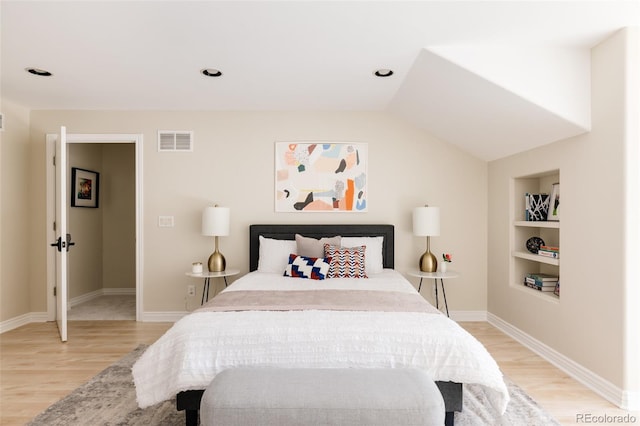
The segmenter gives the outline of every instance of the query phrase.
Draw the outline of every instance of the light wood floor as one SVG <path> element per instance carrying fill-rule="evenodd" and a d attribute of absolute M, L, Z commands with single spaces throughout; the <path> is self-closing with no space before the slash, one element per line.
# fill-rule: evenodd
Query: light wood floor
<path fill-rule="evenodd" d="M 78 321 L 69 323 L 69 342 L 60 344 L 55 323 L 36 323 L 27 325 L 0 335 L 0 425 L 22 425 L 49 406 L 142 343 L 151 344 L 170 327 L 171 323 L 139 323 L 132 321 Z M 582 414 L 599 415 L 623 415 L 628 413 L 620 410 L 537 356 L 489 324 L 482 322 L 467 322 L 460 324 L 482 342 L 497 361 L 503 372 L 526 391 L 560 422 L 565 425 L 585 424 L 576 417 Z M 640 414 L 634 413 L 639 422 Z"/>

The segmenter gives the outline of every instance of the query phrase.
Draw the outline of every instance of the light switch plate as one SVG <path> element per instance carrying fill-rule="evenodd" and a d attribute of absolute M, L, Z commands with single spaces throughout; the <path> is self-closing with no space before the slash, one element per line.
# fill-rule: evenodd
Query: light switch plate
<path fill-rule="evenodd" d="M 174 217 L 172 216 L 159 216 L 158 219 L 158 225 L 159 227 L 170 228 L 174 227 Z"/>

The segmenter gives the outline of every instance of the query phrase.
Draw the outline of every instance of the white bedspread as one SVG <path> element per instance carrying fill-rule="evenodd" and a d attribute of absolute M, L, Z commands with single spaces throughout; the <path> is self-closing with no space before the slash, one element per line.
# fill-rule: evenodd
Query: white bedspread
<path fill-rule="evenodd" d="M 508 391 L 496 362 L 479 342 L 456 323 L 444 315 L 404 312 L 335 311 L 312 310 L 308 311 L 283 311 L 203 312 L 192 313 L 181 319 L 157 341 L 147 349 L 132 369 L 139 407 L 144 408 L 171 398 L 181 391 L 206 388 L 216 374 L 228 368 L 247 366 L 292 368 L 299 367 L 333 368 L 338 367 L 367 368 L 419 368 L 428 372 L 435 381 L 448 381 L 479 384 L 490 389 L 491 401 L 495 409 L 503 413 L 509 400 Z M 397 271 L 386 271 L 366 280 L 330 280 L 318 281 L 281 277 L 276 274 L 250 273 L 229 287 L 225 291 L 275 288 L 297 290 L 314 287 L 377 290 L 416 291 Z"/>

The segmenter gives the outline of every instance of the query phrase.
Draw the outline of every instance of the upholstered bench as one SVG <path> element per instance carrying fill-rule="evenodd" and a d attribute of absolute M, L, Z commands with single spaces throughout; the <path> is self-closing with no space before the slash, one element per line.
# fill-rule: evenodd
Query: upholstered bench
<path fill-rule="evenodd" d="M 239 368 L 226 370 L 217 375 L 203 394 L 200 407 L 201 424 L 205 426 L 228 426 L 351 425 L 379 425 L 383 426 L 420 425 L 443 425 L 445 420 L 445 407 L 442 395 L 435 383 L 425 372 L 413 369 L 289 369 L 267 368 Z"/>

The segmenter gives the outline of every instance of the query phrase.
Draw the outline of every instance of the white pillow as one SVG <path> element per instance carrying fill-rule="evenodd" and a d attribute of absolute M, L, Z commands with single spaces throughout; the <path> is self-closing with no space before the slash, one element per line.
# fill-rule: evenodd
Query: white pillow
<path fill-rule="evenodd" d="M 380 236 L 378 237 L 342 237 L 341 242 L 342 247 L 347 247 L 366 246 L 365 253 L 365 267 L 367 275 L 383 272 L 383 254 L 382 249 L 384 237 Z"/>
<path fill-rule="evenodd" d="M 273 272 L 283 274 L 284 271 L 288 264 L 289 255 L 296 252 L 296 240 L 278 240 L 264 237 L 260 235 L 259 238 L 259 248 L 258 271 L 263 272 Z"/>

